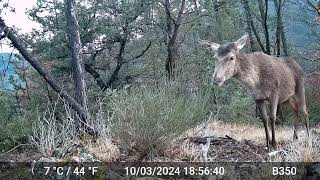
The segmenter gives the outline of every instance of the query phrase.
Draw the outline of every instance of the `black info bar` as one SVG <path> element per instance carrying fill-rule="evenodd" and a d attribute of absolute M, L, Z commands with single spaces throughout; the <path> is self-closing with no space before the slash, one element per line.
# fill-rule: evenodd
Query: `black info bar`
<path fill-rule="evenodd" d="M 0 179 L 120 179 L 176 179 L 300 179 L 308 179 L 313 180 L 320 179 L 320 163 L 302 162 L 111 162 L 86 162 L 53 162 L 55 163 L 47 162 L 36 163 L 34 162 L 27 163 L 11 162 L 0 162 Z"/>

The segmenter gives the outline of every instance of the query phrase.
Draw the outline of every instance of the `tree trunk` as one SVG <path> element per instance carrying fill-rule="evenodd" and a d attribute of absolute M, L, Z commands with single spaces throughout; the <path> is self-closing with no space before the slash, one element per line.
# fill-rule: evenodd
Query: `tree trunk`
<path fill-rule="evenodd" d="M 76 99 L 80 104 L 83 108 L 87 116 L 78 118 L 82 122 L 77 122 L 77 125 L 80 125 L 81 128 L 85 127 L 85 124 L 92 124 L 92 122 L 90 122 L 90 116 L 88 108 L 88 101 L 86 85 L 84 74 L 84 67 L 81 55 L 82 57 L 81 43 L 79 31 L 79 25 L 77 20 L 76 13 L 75 0 L 66 0 L 64 1 L 65 5 L 65 15 L 67 23 L 67 27 L 66 32 L 68 36 L 69 47 L 71 51 L 71 62 L 73 77 L 75 88 L 75 93 Z"/>
<path fill-rule="evenodd" d="M 254 52 L 254 46 L 252 32 L 251 22 L 252 20 L 251 14 L 249 8 L 249 6 L 247 0 L 243 0 L 241 1 L 243 5 L 245 10 L 246 18 L 247 27 L 246 28 L 248 34 L 249 32 L 250 44 L 250 51 L 253 52 Z"/>
<path fill-rule="evenodd" d="M 176 58 L 177 60 L 177 47 L 176 49 L 175 44 L 168 44 L 167 51 L 168 53 L 166 63 L 165 69 L 166 67 L 167 75 L 169 80 L 174 80 L 175 78 Z"/>
<path fill-rule="evenodd" d="M 29 52 L 22 44 L 18 37 L 12 33 L 12 32 L 5 24 L 2 18 L 0 16 L 0 34 L 3 30 L 4 31 L 6 35 L 10 40 L 15 48 L 19 51 L 24 58 L 29 62 L 31 66 L 35 68 L 36 70 L 53 89 L 75 110 L 80 117 L 86 117 L 86 119 L 88 114 L 87 114 L 84 108 L 73 98 L 65 91 L 60 87 L 59 82 L 57 82 L 49 72 L 48 70 L 44 68 L 44 66 L 39 63 L 39 60 L 32 56 Z M 93 131 L 94 129 L 87 124 L 85 125 L 88 127 Z"/>
<path fill-rule="evenodd" d="M 216 30 L 217 35 L 217 39 L 220 43 L 223 39 L 223 35 L 221 29 L 223 25 L 222 24 L 221 16 L 220 14 L 219 7 L 220 9 L 219 5 L 220 7 L 218 0 L 214 0 L 214 8 L 216 25 L 218 28 Z"/>
<path fill-rule="evenodd" d="M 270 47 L 270 43 L 268 27 L 267 23 L 268 11 L 268 0 L 266 0 L 263 2 L 262 0 L 258 0 L 259 8 L 262 21 L 262 23 L 265 39 L 266 46 L 265 49 L 265 53 L 270 55 L 271 53 Z"/>
<path fill-rule="evenodd" d="M 278 57 L 282 54 L 280 52 L 281 46 L 280 42 L 281 36 L 280 29 L 281 23 L 280 25 L 281 10 L 280 6 L 281 2 L 281 0 L 280 1 L 278 4 L 278 0 L 273 0 L 276 10 L 276 22 L 277 26 L 276 31 L 276 54 Z"/>
<path fill-rule="evenodd" d="M 283 3 L 282 0 L 279 0 L 278 6 L 280 10 L 278 11 L 280 11 L 279 18 L 280 31 L 282 44 L 282 47 L 284 55 L 287 56 L 289 55 L 288 50 L 286 38 L 284 30 L 284 27 L 282 19 L 282 15 L 281 11 Z"/>
<path fill-rule="evenodd" d="M 253 33 L 256 38 L 257 41 L 259 45 L 261 50 L 265 53 L 266 53 L 266 51 L 263 44 L 257 31 L 254 25 L 253 19 L 251 15 L 251 12 L 248 1 L 246 0 L 241 0 L 242 4 L 243 4 L 246 15 L 248 26 L 250 26 Z M 253 40 L 254 39 L 250 40 L 253 41 Z"/>
<path fill-rule="evenodd" d="M 282 17 L 280 20 L 282 25 L 280 29 L 281 33 L 281 37 L 282 43 L 283 49 L 282 47 L 283 51 L 283 52 L 285 56 L 289 56 L 288 48 L 285 34 L 283 26 Z"/>
<path fill-rule="evenodd" d="M 173 19 L 171 11 L 170 2 L 169 0 L 165 0 L 165 5 L 164 3 L 166 13 L 167 21 L 167 34 L 168 38 L 167 43 L 167 51 L 168 55 L 167 56 L 165 68 L 167 72 L 167 76 L 170 81 L 174 79 L 176 75 L 175 72 L 177 56 L 178 56 L 178 50 L 177 39 L 180 26 L 181 26 L 182 20 L 183 11 L 185 7 L 185 0 L 181 0 L 181 2 L 178 14 L 176 19 Z"/>

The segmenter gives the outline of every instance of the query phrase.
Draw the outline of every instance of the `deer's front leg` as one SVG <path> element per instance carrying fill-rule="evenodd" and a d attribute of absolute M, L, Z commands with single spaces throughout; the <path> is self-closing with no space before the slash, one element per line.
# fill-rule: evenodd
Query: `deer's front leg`
<path fill-rule="evenodd" d="M 270 106 L 270 118 L 271 122 L 272 136 L 272 147 L 275 149 L 277 145 L 276 141 L 275 132 L 275 127 L 276 117 L 278 101 L 278 96 L 276 95 L 271 98 L 270 98 L 269 102 Z"/>
<path fill-rule="evenodd" d="M 270 138 L 268 128 L 268 119 L 266 107 L 266 103 L 265 100 L 256 100 L 256 103 L 259 110 L 260 111 L 261 119 L 264 125 L 266 137 L 266 142 L 267 148 L 269 148 L 269 144 Z"/>

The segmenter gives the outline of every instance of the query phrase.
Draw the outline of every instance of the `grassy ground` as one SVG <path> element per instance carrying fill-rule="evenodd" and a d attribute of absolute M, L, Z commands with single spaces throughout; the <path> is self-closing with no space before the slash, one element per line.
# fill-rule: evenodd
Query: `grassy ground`
<path fill-rule="evenodd" d="M 180 137 L 167 142 L 170 146 L 165 150 L 161 156 L 155 157 L 154 161 L 201 161 L 201 145 L 190 141 L 190 137 L 203 137 L 207 136 L 224 137 L 229 137 L 236 140 L 227 145 L 223 142 L 217 145 L 212 145 L 208 155 L 211 159 L 213 161 L 221 159 L 223 156 L 225 161 L 269 161 L 310 162 L 315 162 L 320 161 L 320 132 L 318 127 L 311 128 L 311 132 L 310 141 L 307 140 L 306 134 L 303 128 L 298 132 L 299 140 L 293 140 L 293 128 L 278 126 L 276 129 L 276 136 L 278 143 L 278 150 L 287 152 L 285 155 L 279 153 L 279 155 L 273 157 L 267 158 L 268 151 L 266 150 L 265 143 L 265 135 L 264 128 L 254 125 L 232 124 L 219 121 L 212 121 L 212 122 L 202 124 L 194 128 L 189 130 Z M 95 143 L 89 143 L 88 148 L 91 153 L 96 155 L 100 160 L 111 161 L 118 159 L 125 161 L 137 161 L 138 158 L 134 152 L 123 154 L 117 143 L 110 140 L 104 140 L 100 139 Z M 244 154 L 244 152 L 237 152 L 247 148 L 251 149 L 246 153 L 253 153 L 251 154 L 246 154 L 248 157 L 240 159 L 233 156 L 238 156 Z M 227 152 L 231 152 L 229 159 L 223 155 Z M 311 146 L 307 146 L 309 142 Z M 222 146 L 225 148 L 221 150 Z"/>
<path fill-rule="evenodd" d="M 209 148 L 208 157 L 208 161 L 215 161 L 219 160 L 228 161 L 284 161 L 295 162 L 299 161 L 306 162 L 320 162 L 320 132 L 319 127 L 315 127 L 311 128 L 311 134 L 309 142 L 303 127 L 298 133 L 299 139 L 293 141 L 293 128 L 289 127 L 277 126 L 276 131 L 276 136 L 278 143 L 278 150 L 282 150 L 287 153 L 284 155 L 280 153 L 276 156 L 267 159 L 268 152 L 265 147 L 265 135 L 263 127 L 255 125 L 250 125 L 226 123 L 221 121 L 211 120 L 187 131 L 180 136 L 167 142 L 167 148 L 162 151 L 158 156 L 153 157 L 152 161 L 199 161 L 203 161 L 202 156 L 201 144 L 191 141 L 190 138 L 195 137 L 229 137 L 230 141 L 226 141 L 223 139 L 219 142 L 213 143 Z M 132 150 L 129 152 L 123 149 L 119 141 L 115 138 L 102 137 L 94 141 L 88 141 L 83 144 L 84 148 L 91 154 L 92 154 L 102 161 L 137 161 L 141 160 L 146 161 L 151 161 L 147 156 L 141 159 L 141 155 L 134 147 L 136 142 L 132 142 Z M 40 156 L 38 151 L 33 149 L 33 153 L 29 150 L 25 152 L 22 150 L 18 151 L 16 150 L 8 153 L 4 153 L 0 154 L 0 161 L 31 161 Z"/>

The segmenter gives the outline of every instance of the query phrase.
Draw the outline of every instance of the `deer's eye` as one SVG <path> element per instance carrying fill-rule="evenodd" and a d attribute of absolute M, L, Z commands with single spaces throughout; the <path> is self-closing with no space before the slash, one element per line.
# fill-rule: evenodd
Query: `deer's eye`
<path fill-rule="evenodd" d="M 235 59 L 234 56 L 232 56 L 228 59 L 231 61 L 233 61 Z"/>

